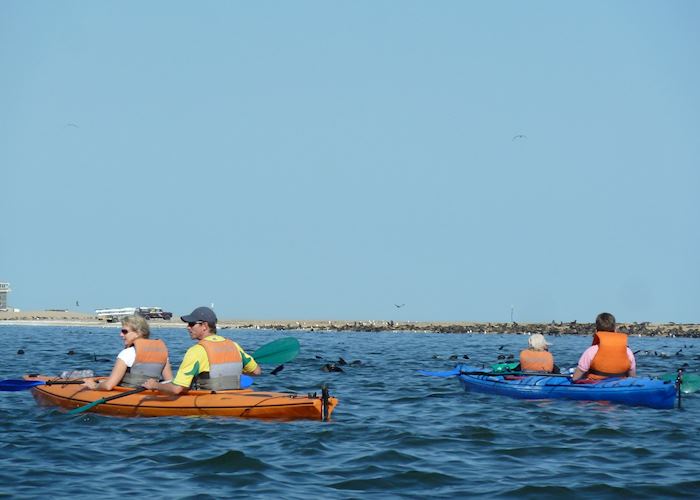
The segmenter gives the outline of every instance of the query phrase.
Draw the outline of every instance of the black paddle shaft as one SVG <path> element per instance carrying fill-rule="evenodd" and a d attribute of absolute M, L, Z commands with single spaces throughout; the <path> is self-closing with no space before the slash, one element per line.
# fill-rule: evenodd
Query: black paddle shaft
<path fill-rule="evenodd" d="M 560 374 L 541 372 L 519 371 L 506 372 L 480 371 L 460 371 L 459 374 L 462 375 L 494 376 L 504 376 L 508 375 L 515 376 L 536 376 L 553 377 L 570 378 L 572 375 L 564 374 Z"/>
<path fill-rule="evenodd" d="M 115 399 L 123 397 L 141 392 L 147 390 L 145 387 L 140 387 L 133 390 L 125 392 L 105 398 L 104 398 L 100 401 L 104 402 Z"/>

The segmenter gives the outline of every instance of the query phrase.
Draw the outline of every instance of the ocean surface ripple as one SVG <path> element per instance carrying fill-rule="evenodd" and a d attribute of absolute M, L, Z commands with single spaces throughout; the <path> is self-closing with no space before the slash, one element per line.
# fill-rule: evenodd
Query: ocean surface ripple
<path fill-rule="evenodd" d="M 696 497 L 700 487 L 699 435 L 700 395 L 685 396 L 682 409 L 659 410 L 593 402 L 527 401 L 463 391 L 456 379 L 419 376 L 415 369 L 449 370 L 468 356 L 470 364 L 488 366 L 511 354 L 515 356 L 528 343 L 525 335 L 501 334 L 440 334 L 397 332 L 368 333 L 247 330 L 225 330 L 221 333 L 238 341 L 248 352 L 279 337 L 293 335 L 301 341 L 302 353 L 275 376 L 267 374 L 255 380 L 254 389 L 317 393 L 325 383 L 340 400 L 331 422 L 303 421 L 286 422 L 219 418 L 116 418 L 87 413 L 69 416 L 55 408 L 37 406 L 29 391 L 0 393 L 0 498 L 117 498 L 133 495 L 183 499 L 227 497 L 305 499 L 310 498 L 449 498 L 459 496 L 474 498 L 671 498 Z M 26 373 L 59 374 L 64 370 L 91 369 L 98 374 L 107 374 L 121 345 L 117 327 L 56 327 L 0 325 L 3 340 L 0 379 L 17 378 Z M 657 375 L 672 372 L 684 364 L 691 373 L 700 371 L 700 340 L 684 338 L 632 338 L 629 347 L 640 352 L 637 359 L 640 375 Z M 557 364 L 572 367 L 591 338 L 576 336 L 550 337 Z M 175 367 L 191 342 L 184 328 L 155 329 L 154 336 L 166 340 Z M 326 372 L 320 368 L 334 362 L 343 372 Z"/>

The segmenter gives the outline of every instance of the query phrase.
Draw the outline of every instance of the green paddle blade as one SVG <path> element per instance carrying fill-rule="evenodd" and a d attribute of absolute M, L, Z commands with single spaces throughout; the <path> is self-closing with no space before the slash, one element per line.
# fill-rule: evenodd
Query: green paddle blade
<path fill-rule="evenodd" d="M 144 387 L 140 387 L 135 389 L 118 394 L 112 396 L 99 399 L 88 404 L 80 407 L 75 408 L 67 412 L 67 414 L 72 415 L 80 413 L 88 410 L 96 406 L 111 400 L 118 399 L 127 396 L 142 392 L 148 389 Z"/>
<path fill-rule="evenodd" d="M 681 393 L 688 394 L 696 392 L 700 389 L 700 375 L 687 373 L 684 373 L 682 376 Z M 667 381 L 676 381 L 677 373 L 668 373 L 658 377 L 662 380 Z"/>
<path fill-rule="evenodd" d="M 519 363 L 517 362 L 511 362 L 509 363 L 500 363 L 492 365 L 492 371 L 498 373 L 503 372 L 507 372 L 511 371 L 517 367 Z"/>
<path fill-rule="evenodd" d="M 253 357 L 258 364 L 281 364 L 293 360 L 298 354 L 300 350 L 300 345 L 298 340 L 293 337 L 283 337 L 260 347 L 253 353 Z"/>
<path fill-rule="evenodd" d="M 86 405 L 79 407 L 73 409 L 67 412 L 67 414 L 72 415 L 80 413 L 88 410 L 93 407 L 103 403 L 106 401 L 106 398 L 102 398 Z"/>

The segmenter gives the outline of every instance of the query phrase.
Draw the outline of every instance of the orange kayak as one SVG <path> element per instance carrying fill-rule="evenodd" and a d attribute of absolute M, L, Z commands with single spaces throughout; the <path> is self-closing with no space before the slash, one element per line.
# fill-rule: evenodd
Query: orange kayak
<path fill-rule="evenodd" d="M 328 420 L 339 400 L 328 395 L 325 389 L 320 396 L 315 394 L 303 395 L 298 394 L 255 391 L 248 389 L 236 390 L 215 391 L 192 390 L 180 395 L 171 395 L 149 390 L 106 401 L 91 408 L 87 411 L 108 415 L 130 417 L 136 416 L 149 417 L 172 416 L 214 416 L 292 420 L 299 419 L 311 419 Z M 112 397 L 134 389 L 129 387 L 116 387 L 110 391 L 94 391 L 80 385 L 58 384 L 55 378 L 38 375 L 24 376 L 25 381 L 51 381 L 50 385 L 38 385 L 30 389 L 39 404 L 72 409 L 91 403 L 99 399 Z"/>

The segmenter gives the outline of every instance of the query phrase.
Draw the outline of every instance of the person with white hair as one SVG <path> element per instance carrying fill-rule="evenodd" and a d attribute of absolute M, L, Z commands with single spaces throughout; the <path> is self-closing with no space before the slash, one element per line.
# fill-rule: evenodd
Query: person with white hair
<path fill-rule="evenodd" d="M 528 340 L 528 348 L 520 352 L 520 363 L 513 371 L 520 371 L 550 373 L 560 373 L 559 367 L 555 366 L 553 355 L 548 351 L 549 344 L 542 334 L 536 333 L 530 336 Z"/>

